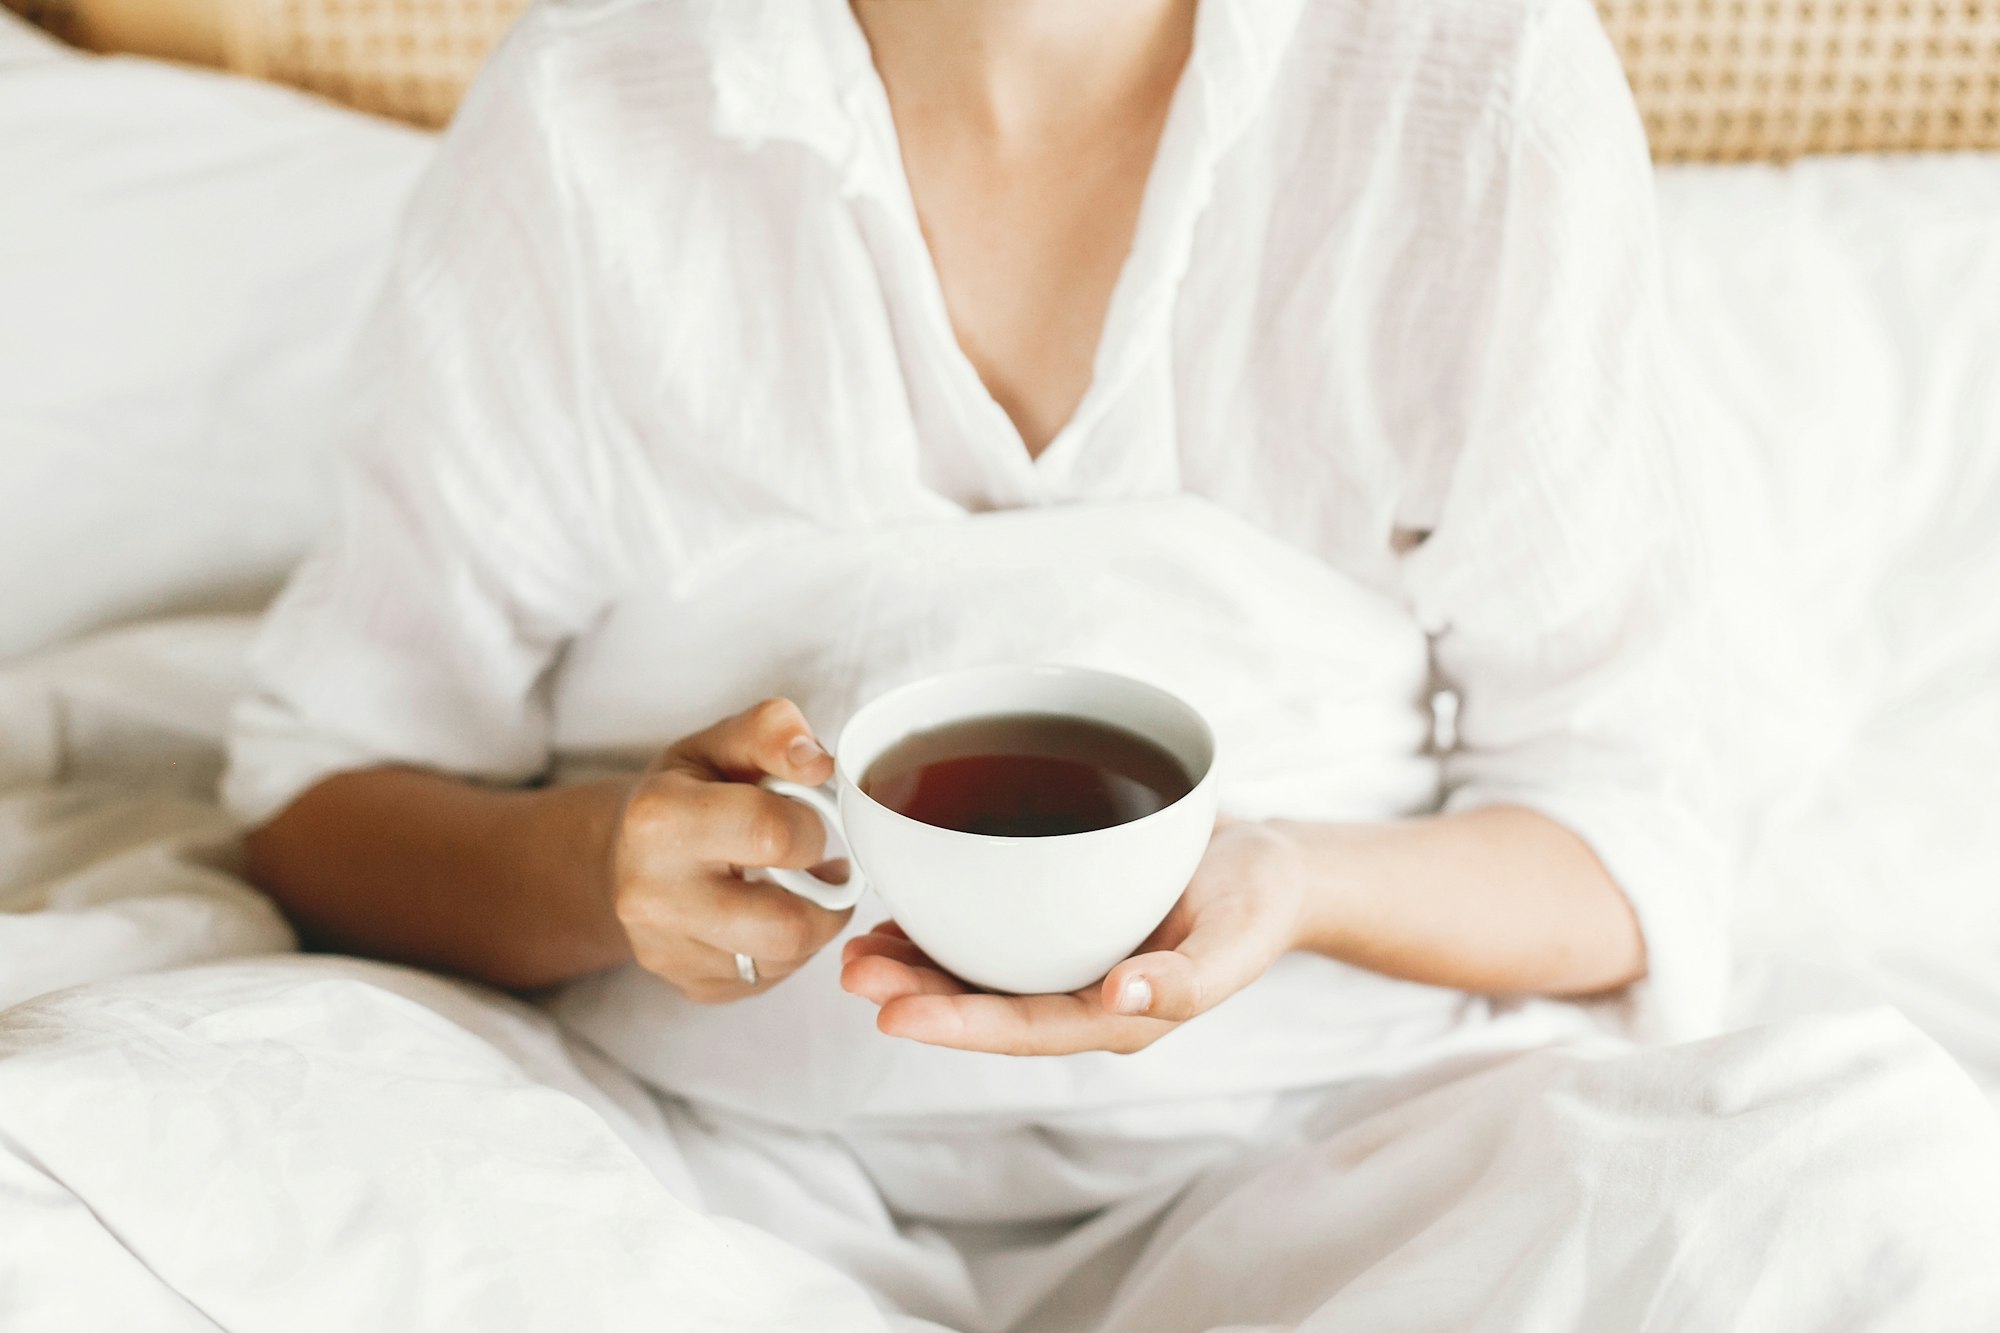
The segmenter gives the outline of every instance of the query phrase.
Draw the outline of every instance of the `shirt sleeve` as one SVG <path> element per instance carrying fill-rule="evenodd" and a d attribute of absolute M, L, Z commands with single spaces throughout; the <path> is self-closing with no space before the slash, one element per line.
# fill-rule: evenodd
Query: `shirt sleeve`
<path fill-rule="evenodd" d="M 249 825 L 266 821 L 314 784 L 337 772 L 388 764 L 424 766 L 499 783 L 522 782 L 545 768 L 550 738 L 543 678 L 559 647 L 602 605 L 603 557 L 590 482 L 590 434 L 578 310 L 584 295 L 548 118 L 538 110 L 532 43 L 517 30 L 473 90 L 413 201 L 386 291 L 357 361 L 355 391 L 382 403 L 372 424 L 344 454 L 337 523 L 270 610 L 252 654 L 253 693 L 235 711 L 223 797 L 234 814 Z"/>
<path fill-rule="evenodd" d="M 1694 693 L 1694 553 L 1687 549 L 1676 463 L 1651 170 L 1641 129 L 1615 55 L 1585 0 L 1552 0 L 1541 8 L 1514 88 L 1498 277 L 1471 426 L 1449 467 L 1434 530 L 1404 558 L 1405 589 L 1432 642 L 1439 683 L 1457 696 L 1456 741 L 1444 758 L 1447 811 L 1509 803 L 1541 811 L 1583 837 L 1628 897 L 1645 937 L 1647 976 L 1606 1007 L 1635 1036 L 1676 1040 L 1711 1030 L 1719 1015 L 1725 974 L 1724 883 L 1720 842 L 1695 790 L 1703 784 Z"/>

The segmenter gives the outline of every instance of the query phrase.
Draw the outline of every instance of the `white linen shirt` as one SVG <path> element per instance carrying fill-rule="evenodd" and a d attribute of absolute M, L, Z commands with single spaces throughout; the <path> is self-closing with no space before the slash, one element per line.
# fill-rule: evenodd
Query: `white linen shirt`
<path fill-rule="evenodd" d="M 842 0 L 559 0 L 531 11 L 472 91 L 414 205 L 364 373 L 387 380 L 387 416 L 355 447 L 341 523 L 273 610 L 254 661 L 260 692 L 239 710 L 225 795 L 244 821 L 262 821 L 333 772 L 400 762 L 507 784 L 625 763 L 768 694 L 795 697 L 823 736 L 881 688 L 941 669 L 987 661 L 1073 660 L 1154 679 L 1203 707 L 1221 737 L 1223 806 L 1240 815 L 1366 820 L 1509 801 L 1541 809 L 1586 838 L 1629 896 L 1646 935 L 1650 977 L 1603 1011 L 1651 1036 L 1704 1031 L 1722 984 L 1721 875 L 1710 839 L 1682 797 L 1692 769 L 1663 379 L 1650 167 L 1628 92 L 1586 0 L 1205 0 L 1083 402 L 1041 457 L 1033 459 L 955 341 L 865 41 Z M 1023 1116 L 1256 1097 L 1396 1066 L 1455 1045 L 1546 1040 L 1577 1027 L 1577 1007 L 1467 997 L 1296 954 L 1231 1002 L 1138 1055 L 1024 1061 L 919 1047 L 875 1034 L 871 1006 L 837 991 L 835 948 L 764 997 L 700 1010 L 632 967 L 573 984 L 551 1001 L 561 1017 L 663 1088 L 795 1124 L 974 1113 Z M 1434 690 L 1456 699 L 1455 746 L 1433 744 Z"/>

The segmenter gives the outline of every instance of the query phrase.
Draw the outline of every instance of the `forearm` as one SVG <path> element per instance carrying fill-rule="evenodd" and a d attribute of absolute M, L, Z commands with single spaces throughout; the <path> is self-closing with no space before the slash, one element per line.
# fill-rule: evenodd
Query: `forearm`
<path fill-rule="evenodd" d="M 1645 975 L 1645 943 L 1626 898 L 1584 840 L 1553 819 L 1520 806 L 1495 806 L 1467 812 L 1370 825 L 1277 822 L 1305 888 L 1299 947 L 1403 979 L 1479 992 L 1578 995 L 1608 991 Z"/>
<path fill-rule="evenodd" d="M 611 783 L 532 791 L 496 790 L 413 769 L 379 769 L 335 776 L 317 785 L 247 840 L 250 872 L 311 943 L 446 971 L 519 990 L 546 985 L 626 962 L 632 956 L 608 895 L 606 858 L 624 798 L 623 786 Z"/>

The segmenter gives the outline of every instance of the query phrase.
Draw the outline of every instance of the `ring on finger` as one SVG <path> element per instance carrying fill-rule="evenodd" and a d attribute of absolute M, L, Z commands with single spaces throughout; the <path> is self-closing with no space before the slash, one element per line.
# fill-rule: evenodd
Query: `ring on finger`
<path fill-rule="evenodd" d="M 738 952 L 734 954 L 734 961 L 739 979 L 747 986 L 754 987 L 760 983 L 756 964 L 753 958 L 746 954 Z"/>

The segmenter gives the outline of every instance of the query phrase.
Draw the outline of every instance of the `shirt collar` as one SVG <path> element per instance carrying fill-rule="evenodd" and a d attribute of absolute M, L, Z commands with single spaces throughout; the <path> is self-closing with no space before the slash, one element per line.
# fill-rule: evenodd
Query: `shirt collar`
<path fill-rule="evenodd" d="M 754 147 L 773 140 L 801 143 L 841 167 L 855 155 L 859 135 L 855 99 L 873 73 L 869 52 L 845 0 L 693 0 L 701 40 L 708 56 L 714 97 L 712 126 L 720 137 Z"/>
<path fill-rule="evenodd" d="M 854 189 L 875 174 L 865 158 L 893 145 L 869 129 L 869 111 L 880 91 L 867 44 L 845 0 L 695 0 L 694 5 L 713 75 L 715 131 L 722 137 L 751 145 L 776 140 L 796 142 L 827 158 Z M 1199 83 L 1204 146 L 1216 153 L 1236 138 L 1266 99 L 1304 0 L 1200 0 L 1193 51 L 1185 78 Z"/>
<path fill-rule="evenodd" d="M 1194 47 L 1186 76 L 1200 81 L 1206 93 L 1207 137 L 1218 152 L 1236 139 L 1267 101 L 1306 0 L 1199 0 Z"/>

